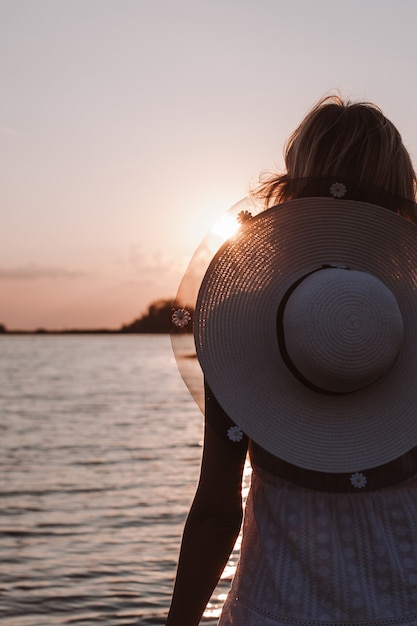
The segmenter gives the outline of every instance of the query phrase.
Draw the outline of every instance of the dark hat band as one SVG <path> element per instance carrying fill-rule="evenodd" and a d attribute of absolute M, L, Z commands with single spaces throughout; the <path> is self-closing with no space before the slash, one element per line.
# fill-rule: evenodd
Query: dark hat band
<path fill-rule="evenodd" d="M 249 445 L 251 460 L 254 466 L 265 471 L 269 474 L 283 479 L 298 486 L 319 491 L 331 492 L 362 493 L 394 486 L 411 478 L 417 474 L 417 447 L 415 447 L 398 458 L 383 465 L 372 468 L 358 470 L 354 472 L 338 473 L 322 472 L 298 467 L 275 456 L 251 441 Z"/>

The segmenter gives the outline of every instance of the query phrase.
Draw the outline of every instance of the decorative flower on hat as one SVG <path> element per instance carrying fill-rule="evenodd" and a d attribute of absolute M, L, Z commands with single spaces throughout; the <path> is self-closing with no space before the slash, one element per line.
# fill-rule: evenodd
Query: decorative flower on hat
<path fill-rule="evenodd" d="M 353 487 L 361 489 L 361 488 L 365 487 L 367 483 L 367 479 L 365 475 L 364 474 L 360 472 L 356 472 L 350 476 L 350 481 Z"/>
<path fill-rule="evenodd" d="M 239 442 L 242 440 L 243 436 L 243 432 L 240 428 L 239 426 L 233 426 L 228 429 L 227 434 L 228 438 L 233 442 Z"/>
<path fill-rule="evenodd" d="M 174 325 L 181 328 L 185 326 L 190 322 L 191 318 L 190 312 L 183 308 L 181 308 L 174 311 L 171 318 Z"/>
<path fill-rule="evenodd" d="M 237 216 L 237 218 L 238 222 L 243 225 L 252 219 L 252 214 L 247 210 L 241 210 Z"/>
<path fill-rule="evenodd" d="M 341 198 L 346 194 L 347 190 L 346 186 L 342 183 L 338 182 L 336 182 L 331 185 L 330 190 L 329 190 L 331 195 L 336 198 Z"/>

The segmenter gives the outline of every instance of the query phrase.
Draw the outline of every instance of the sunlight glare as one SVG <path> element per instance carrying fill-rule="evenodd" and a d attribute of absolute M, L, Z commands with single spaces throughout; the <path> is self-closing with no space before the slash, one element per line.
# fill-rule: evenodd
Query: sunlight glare
<path fill-rule="evenodd" d="M 221 616 L 222 606 L 212 608 L 213 605 L 209 604 L 208 604 L 205 611 L 204 612 L 204 617 L 208 619 L 213 618 L 213 619 L 217 619 Z"/>
<path fill-rule="evenodd" d="M 240 225 L 238 221 L 235 216 L 229 213 L 224 213 L 220 218 L 211 228 L 212 233 L 219 237 L 222 241 L 226 241 L 230 237 L 235 234 L 238 229 Z"/>

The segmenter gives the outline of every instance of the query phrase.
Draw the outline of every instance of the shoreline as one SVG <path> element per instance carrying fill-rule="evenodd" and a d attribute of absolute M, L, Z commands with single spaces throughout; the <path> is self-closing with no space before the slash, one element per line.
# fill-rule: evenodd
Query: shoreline
<path fill-rule="evenodd" d="M 103 334 L 109 335 L 110 334 L 114 335 L 147 334 L 170 334 L 170 331 L 128 331 L 122 330 L 100 329 L 81 329 L 55 330 L 37 329 L 35 330 L 8 330 L 4 332 L 0 332 L 0 337 L 14 335 L 59 335 L 88 334 L 92 335 Z"/>

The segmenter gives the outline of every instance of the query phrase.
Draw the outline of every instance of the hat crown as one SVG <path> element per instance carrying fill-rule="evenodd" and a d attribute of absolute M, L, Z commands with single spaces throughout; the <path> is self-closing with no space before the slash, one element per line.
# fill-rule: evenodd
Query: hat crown
<path fill-rule="evenodd" d="M 390 289 L 380 280 L 366 272 L 346 269 L 330 268 L 318 270 L 310 274 L 298 284 L 289 297 L 283 313 L 282 321 L 286 352 L 291 363 L 302 379 L 320 391 L 335 393 L 350 393 L 362 389 L 375 382 L 390 370 L 396 359 L 402 344 L 404 331 L 402 316 L 396 298 Z"/>

